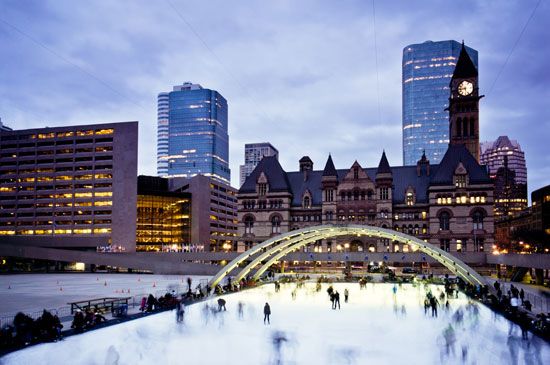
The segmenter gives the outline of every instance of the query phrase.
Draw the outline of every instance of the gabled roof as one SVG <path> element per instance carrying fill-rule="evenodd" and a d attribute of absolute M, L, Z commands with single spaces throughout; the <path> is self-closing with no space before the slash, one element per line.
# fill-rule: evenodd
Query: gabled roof
<path fill-rule="evenodd" d="M 464 42 L 463 42 L 459 57 L 453 74 L 452 79 L 474 77 L 478 76 L 478 71 L 471 59 L 465 48 Z"/>
<path fill-rule="evenodd" d="M 324 168 L 322 176 L 335 176 L 337 177 L 338 175 L 336 170 L 332 159 L 330 153 Z"/>
<path fill-rule="evenodd" d="M 390 173 L 391 175 L 392 171 L 386 156 L 385 151 L 383 151 L 378 167 L 376 174 Z"/>
<path fill-rule="evenodd" d="M 269 187 L 269 191 L 291 191 L 286 172 L 282 168 L 278 160 L 275 156 L 265 156 L 245 181 L 245 182 L 239 190 L 239 193 L 252 193 L 256 192 L 256 183 L 262 172 L 264 173 L 267 178 Z"/>
<path fill-rule="evenodd" d="M 432 175 L 431 184 L 436 185 L 453 185 L 453 178 L 456 170 L 461 162 L 468 174 L 469 178 L 469 182 L 475 184 L 490 183 L 491 181 L 485 167 L 480 165 L 465 146 L 461 144 L 459 145 L 449 145 L 449 146 L 436 172 Z"/>

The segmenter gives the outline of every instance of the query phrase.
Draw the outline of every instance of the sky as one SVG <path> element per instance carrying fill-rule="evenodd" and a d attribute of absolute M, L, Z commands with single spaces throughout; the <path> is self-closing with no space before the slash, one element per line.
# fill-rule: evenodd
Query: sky
<path fill-rule="evenodd" d="M 315 169 L 322 169 L 330 152 L 337 168 L 349 168 L 356 159 L 364 167 L 377 166 L 384 149 L 391 165 L 402 165 L 401 66 L 403 48 L 410 44 L 448 39 L 461 40 L 479 52 L 480 93 L 485 95 L 480 104 L 480 142 L 494 140 L 502 134 L 518 141 L 526 155 L 529 191 L 550 184 L 550 116 L 547 111 L 550 102 L 549 39 L 550 3 L 543 0 L 384 1 L 372 0 L 313 1 L 274 0 L 270 1 L 177 0 L 89 1 L 61 0 L 0 0 L 0 117 L 3 123 L 15 129 L 138 120 L 139 124 L 139 174 L 156 175 L 156 100 L 158 92 L 171 91 L 173 86 L 188 81 L 219 91 L 229 102 L 230 165 L 233 186 L 238 186 L 239 165 L 244 162 L 244 144 L 269 141 L 279 150 L 281 165 L 288 171 L 298 170 L 298 159 L 305 155 L 312 157 Z"/>

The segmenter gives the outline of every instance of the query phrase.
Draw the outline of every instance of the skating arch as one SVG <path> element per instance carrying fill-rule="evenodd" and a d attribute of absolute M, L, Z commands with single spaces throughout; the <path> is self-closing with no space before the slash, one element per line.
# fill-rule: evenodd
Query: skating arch
<path fill-rule="evenodd" d="M 465 281 L 474 285 L 486 285 L 485 280 L 474 270 L 453 255 L 415 237 L 396 231 L 378 227 L 365 225 L 335 225 L 329 224 L 309 227 L 285 233 L 269 239 L 241 254 L 225 266 L 208 282 L 211 287 L 215 286 L 241 264 L 256 255 L 248 265 L 238 272 L 233 280 L 238 282 L 245 277 L 257 266 L 262 265 L 252 278 L 257 280 L 273 264 L 289 253 L 321 239 L 326 239 L 341 236 L 364 236 L 382 238 L 410 245 L 434 259 Z"/>

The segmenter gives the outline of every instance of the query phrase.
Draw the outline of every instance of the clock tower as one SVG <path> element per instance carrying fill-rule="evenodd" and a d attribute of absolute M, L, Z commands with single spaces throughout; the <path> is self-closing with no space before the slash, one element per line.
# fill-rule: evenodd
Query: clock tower
<path fill-rule="evenodd" d="M 462 47 L 450 84 L 449 113 L 450 129 L 449 133 L 450 145 L 463 144 L 475 158 L 479 162 L 480 153 L 479 138 L 479 101 L 484 95 L 479 95 L 478 80 L 478 71 L 467 52 L 463 42 Z"/>

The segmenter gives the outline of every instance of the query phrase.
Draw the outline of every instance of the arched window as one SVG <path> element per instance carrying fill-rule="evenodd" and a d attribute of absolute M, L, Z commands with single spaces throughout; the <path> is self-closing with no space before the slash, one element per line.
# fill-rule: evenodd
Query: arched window
<path fill-rule="evenodd" d="M 357 190 L 355 190 L 353 194 L 354 196 L 354 200 L 359 200 L 359 191 Z"/>
<path fill-rule="evenodd" d="M 419 227 L 420 226 L 416 225 L 414 227 L 414 233 L 415 237 L 417 235 L 419 235 L 420 231 Z"/>
<path fill-rule="evenodd" d="M 456 134 L 457 136 L 461 136 L 462 132 L 462 120 L 463 119 L 459 118 L 457 120 L 456 130 Z"/>
<path fill-rule="evenodd" d="M 439 220 L 440 230 L 449 230 L 450 228 L 450 215 L 448 212 L 444 211 L 439 216 Z"/>
<path fill-rule="evenodd" d="M 349 198 L 346 200 L 351 201 L 352 199 L 352 194 L 350 190 L 347 194 L 347 198 Z"/>
<path fill-rule="evenodd" d="M 346 192 L 341 192 L 341 201 L 345 201 L 346 194 L 344 193 Z"/>
<path fill-rule="evenodd" d="M 465 136 L 465 137 L 469 135 L 468 130 L 468 121 L 466 117 L 463 122 L 463 136 Z"/>
<path fill-rule="evenodd" d="M 333 213 L 332 211 L 328 211 L 327 213 L 326 211 L 326 220 L 328 221 L 332 221 L 333 217 Z"/>
<path fill-rule="evenodd" d="M 251 234 L 253 233 L 254 219 L 252 216 L 248 216 L 244 218 L 245 230 L 245 234 Z"/>
<path fill-rule="evenodd" d="M 472 217 L 473 223 L 473 228 L 474 230 L 478 229 L 479 230 L 483 229 L 483 225 L 484 215 L 482 211 L 477 210 L 473 213 Z"/>
<path fill-rule="evenodd" d="M 310 198 L 309 196 L 305 196 L 303 199 L 303 208 L 307 208 L 306 209 L 311 207 L 311 203 Z"/>
<path fill-rule="evenodd" d="M 372 190 L 368 190 L 367 193 L 367 200 L 372 200 L 373 196 L 373 192 Z"/>
<path fill-rule="evenodd" d="M 280 216 L 276 215 L 271 218 L 272 229 L 272 233 L 280 233 L 281 231 L 281 220 Z"/>
<path fill-rule="evenodd" d="M 474 129 L 475 123 L 474 118 L 470 118 L 470 136 L 475 136 L 475 127 Z"/>

